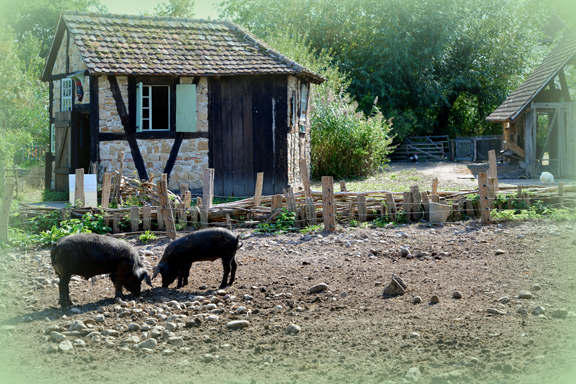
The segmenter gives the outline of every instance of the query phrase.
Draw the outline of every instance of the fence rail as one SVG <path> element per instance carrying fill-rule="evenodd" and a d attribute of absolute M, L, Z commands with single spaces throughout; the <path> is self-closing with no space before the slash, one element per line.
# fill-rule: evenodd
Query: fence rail
<path fill-rule="evenodd" d="M 459 137 L 453 140 L 454 146 L 454 151 L 453 156 L 454 160 L 475 162 L 481 160 L 488 160 L 488 154 L 490 150 L 495 150 L 496 156 L 501 157 L 500 152 L 503 148 L 503 137 L 500 135 L 491 135 L 488 136 Z"/>
<path fill-rule="evenodd" d="M 14 162 L 18 165 L 30 160 L 41 161 L 43 160 L 48 149 L 47 145 L 30 144 L 32 145 L 26 145 L 15 153 L 14 158 Z"/>

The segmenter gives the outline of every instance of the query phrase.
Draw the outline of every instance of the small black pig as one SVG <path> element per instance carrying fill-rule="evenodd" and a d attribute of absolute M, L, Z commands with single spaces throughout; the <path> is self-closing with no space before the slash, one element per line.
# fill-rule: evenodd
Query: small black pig
<path fill-rule="evenodd" d="M 165 251 L 161 260 L 158 265 L 154 268 L 153 279 L 160 273 L 162 276 L 162 286 L 167 287 L 178 277 L 177 288 L 180 288 L 188 284 L 188 278 L 191 266 L 193 262 L 202 261 L 214 261 L 218 259 L 222 259 L 224 272 L 222 282 L 220 286 L 221 289 L 233 283 L 237 266 L 235 259 L 236 252 L 242 245 L 239 235 L 222 228 L 212 228 L 195 232 L 174 241 L 166 247 Z M 227 282 L 229 273 L 231 275 L 229 283 Z"/>
<path fill-rule="evenodd" d="M 144 279 L 151 287 L 151 280 L 147 272 L 141 263 L 137 252 L 128 242 L 111 237 L 89 233 L 82 233 L 64 237 L 58 240 L 56 247 L 51 250 L 51 259 L 54 270 L 60 279 L 59 286 L 59 304 L 64 307 L 73 305 L 69 295 L 69 282 L 72 275 L 79 275 L 87 279 L 95 275 L 108 274 L 115 287 L 115 297 L 121 297 L 123 286 L 135 296 L 139 296 L 141 291 L 141 283 Z"/>

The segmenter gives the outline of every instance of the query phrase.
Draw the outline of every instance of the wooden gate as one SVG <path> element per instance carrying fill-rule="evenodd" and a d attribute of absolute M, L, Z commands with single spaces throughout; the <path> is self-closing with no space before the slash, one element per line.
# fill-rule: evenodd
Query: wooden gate
<path fill-rule="evenodd" d="M 71 169 L 71 112 L 55 112 L 55 147 L 56 152 L 55 169 L 55 191 L 68 191 L 69 187 L 68 179 Z"/>

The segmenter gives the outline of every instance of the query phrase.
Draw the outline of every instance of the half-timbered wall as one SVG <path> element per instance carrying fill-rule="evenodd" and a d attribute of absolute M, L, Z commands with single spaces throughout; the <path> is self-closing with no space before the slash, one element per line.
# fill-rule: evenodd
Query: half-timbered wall
<path fill-rule="evenodd" d="M 187 183 L 190 189 L 202 189 L 202 176 L 204 171 L 208 166 L 208 138 L 198 138 L 196 139 L 183 139 L 170 176 L 168 187 L 172 189 L 179 189 L 181 183 Z M 137 141 L 147 173 L 158 176 L 164 172 L 168 160 L 175 140 L 170 138 L 154 139 L 145 138 L 146 133 L 141 133 Z M 107 76 L 101 76 L 98 82 L 100 133 L 123 133 L 124 129 L 120 120 Z M 100 163 L 105 169 L 114 170 L 118 168 L 117 159 L 121 150 L 125 152 L 125 175 L 133 175 L 136 168 L 128 142 L 124 140 L 106 140 L 99 143 Z M 206 78 L 200 78 L 196 90 L 196 122 L 197 132 L 208 132 L 208 83 Z M 126 76 L 118 76 L 117 80 L 124 103 L 128 106 L 128 80 Z M 193 82 L 193 77 L 184 77 L 180 79 L 180 84 L 189 84 Z"/>
<path fill-rule="evenodd" d="M 295 191 L 303 188 L 301 177 L 300 163 L 300 159 L 305 159 L 309 171 L 310 169 L 310 151 L 311 143 L 309 110 L 310 112 L 310 103 L 308 103 L 306 126 L 306 132 L 301 134 L 297 118 L 295 122 L 293 117 L 298 114 L 298 106 L 300 106 L 300 89 L 302 82 L 297 78 L 293 76 L 289 76 L 287 81 L 288 93 L 287 101 L 288 109 L 288 124 L 289 128 L 287 137 L 288 151 L 288 183 Z M 296 110 L 292 111 L 294 105 L 296 106 Z M 292 102 L 292 98 L 295 98 L 295 103 Z"/>

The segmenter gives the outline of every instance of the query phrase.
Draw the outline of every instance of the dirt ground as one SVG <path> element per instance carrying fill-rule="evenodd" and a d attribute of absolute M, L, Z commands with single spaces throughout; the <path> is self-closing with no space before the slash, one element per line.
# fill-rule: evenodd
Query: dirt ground
<path fill-rule="evenodd" d="M 244 244 L 236 256 L 239 263 L 237 281 L 223 292 L 216 292 L 223 273 L 220 261 L 193 264 L 189 285 L 180 290 L 160 288 L 160 277 L 153 281 L 154 288 L 145 286 L 140 300 L 128 296 L 115 303 L 113 286 L 106 276 L 72 282 L 70 292 L 76 306 L 65 311 L 57 307 L 58 290 L 47 250 L 24 254 L 8 250 L 1 268 L 0 317 L 0 383 L 420 383 L 531 384 L 576 382 L 575 246 L 576 224 L 543 221 L 484 226 L 471 222 L 439 226 L 413 225 L 390 229 L 354 229 L 342 227 L 335 233 L 290 234 L 274 236 L 242 232 Z M 149 270 L 158 262 L 168 241 L 160 239 L 144 245 L 134 237 L 127 240 L 137 247 Z M 407 293 L 397 296 L 383 296 L 383 290 L 394 273 L 407 284 Z M 226 325 L 233 320 L 248 320 L 246 328 L 231 330 Z M 312 294 L 310 288 L 324 282 L 326 289 Z M 401 246 L 409 250 L 409 257 L 401 257 Z M 431 303 L 432 296 L 438 296 L 439 303 Z M 148 348 L 134 346 L 146 341 Z"/>

